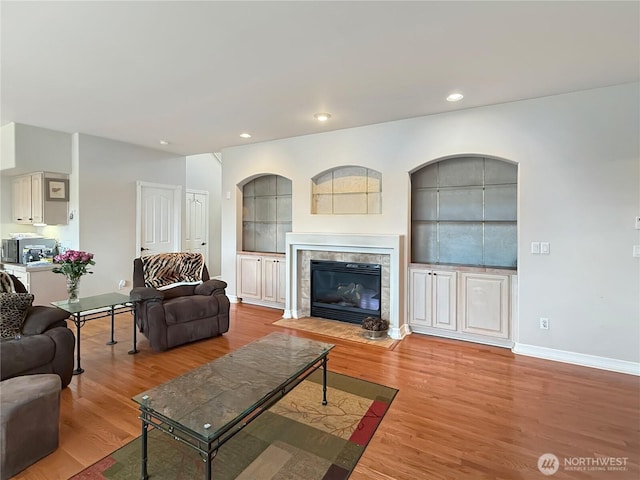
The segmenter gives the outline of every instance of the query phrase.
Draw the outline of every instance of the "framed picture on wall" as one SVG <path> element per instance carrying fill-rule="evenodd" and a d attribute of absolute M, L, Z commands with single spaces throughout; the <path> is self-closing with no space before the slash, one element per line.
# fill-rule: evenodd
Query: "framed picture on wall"
<path fill-rule="evenodd" d="M 68 189 L 69 183 L 68 179 L 45 178 L 45 201 L 69 201 L 69 193 Z"/>

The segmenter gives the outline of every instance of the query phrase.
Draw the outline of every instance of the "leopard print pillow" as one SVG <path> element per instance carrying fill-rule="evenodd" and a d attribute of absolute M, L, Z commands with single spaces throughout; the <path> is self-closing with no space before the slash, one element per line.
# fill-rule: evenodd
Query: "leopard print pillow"
<path fill-rule="evenodd" d="M 32 305 L 34 298 L 33 294 L 23 293 L 0 293 L 0 336 L 2 339 L 15 338 L 20 335 L 23 324 L 26 318 L 28 308 Z"/>
<path fill-rule="evenodd" d="M 11 292 L 15 292 L 15 288 L 12 279 L 8 273 L 4 271 L 0 271 L 0 292 L 5 292 L 9 293 Z"/>

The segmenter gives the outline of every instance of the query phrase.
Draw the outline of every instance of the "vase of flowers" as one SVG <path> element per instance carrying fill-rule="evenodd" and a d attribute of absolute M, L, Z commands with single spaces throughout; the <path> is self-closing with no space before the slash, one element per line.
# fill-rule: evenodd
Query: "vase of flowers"
<path fill-rule="evenodd" d="M 73 250 L 66 250 L 65 252 L 54 257 L 54 263 L 58 265 L 52 269 L 53 272 L 63 274 L 67 277 L 67 283 L 68 303 L 75 303 L 79 301 L 79 286 L 81 277 L 85 274 L 93 274 L 87 269 L 91 265 L 96 265 L 93 259 L 94 255 L 88 252 Z"/>

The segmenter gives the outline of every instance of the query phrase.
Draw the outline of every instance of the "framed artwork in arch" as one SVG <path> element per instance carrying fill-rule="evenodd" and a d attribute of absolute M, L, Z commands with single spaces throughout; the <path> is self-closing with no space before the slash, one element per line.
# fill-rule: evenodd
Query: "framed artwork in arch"
<path fill-rule="evenodd" d="M 68 179 L 45 178 L 45 201 L 69 201 L 69 183 Z"/>

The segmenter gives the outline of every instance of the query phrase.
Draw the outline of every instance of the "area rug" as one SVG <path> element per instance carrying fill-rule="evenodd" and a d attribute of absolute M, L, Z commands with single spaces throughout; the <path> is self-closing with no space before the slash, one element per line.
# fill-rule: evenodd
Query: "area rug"
<path fill-rule="evenodd" d="M 322 406 L 322 376 L 320 371 L 316 371 L 277 403 L 238 433 L 220 449 L 213 462 L 212 475 L 213 479 L 270 480 L 298 479 L 311 480 L 342 480 L 348 478 L 399 390 L 328 371 L 327 406 Z M 204 463 L 196 452 L 157 430 L 150 430 L 148 438 L 148 472 L 151 480 L 168 480 L 204 478 Z M 141 439 L 137 438 L 73 477 L 72 480 L 127 480 L 140 478 Z"/>
<path fill-rule="evenodd" d="M 389 337 L 377 339 L 369 339 L 364 337 L 362 328 L 358 325 L 345 322 L 311 317 L 304 317 L 297 319 L 282 319 L 278 320 L 272 324 L 277 326 L 310 332 L 336 338 L 383 347 L 388 349 L 392 349 L 399 342 Z"/>

